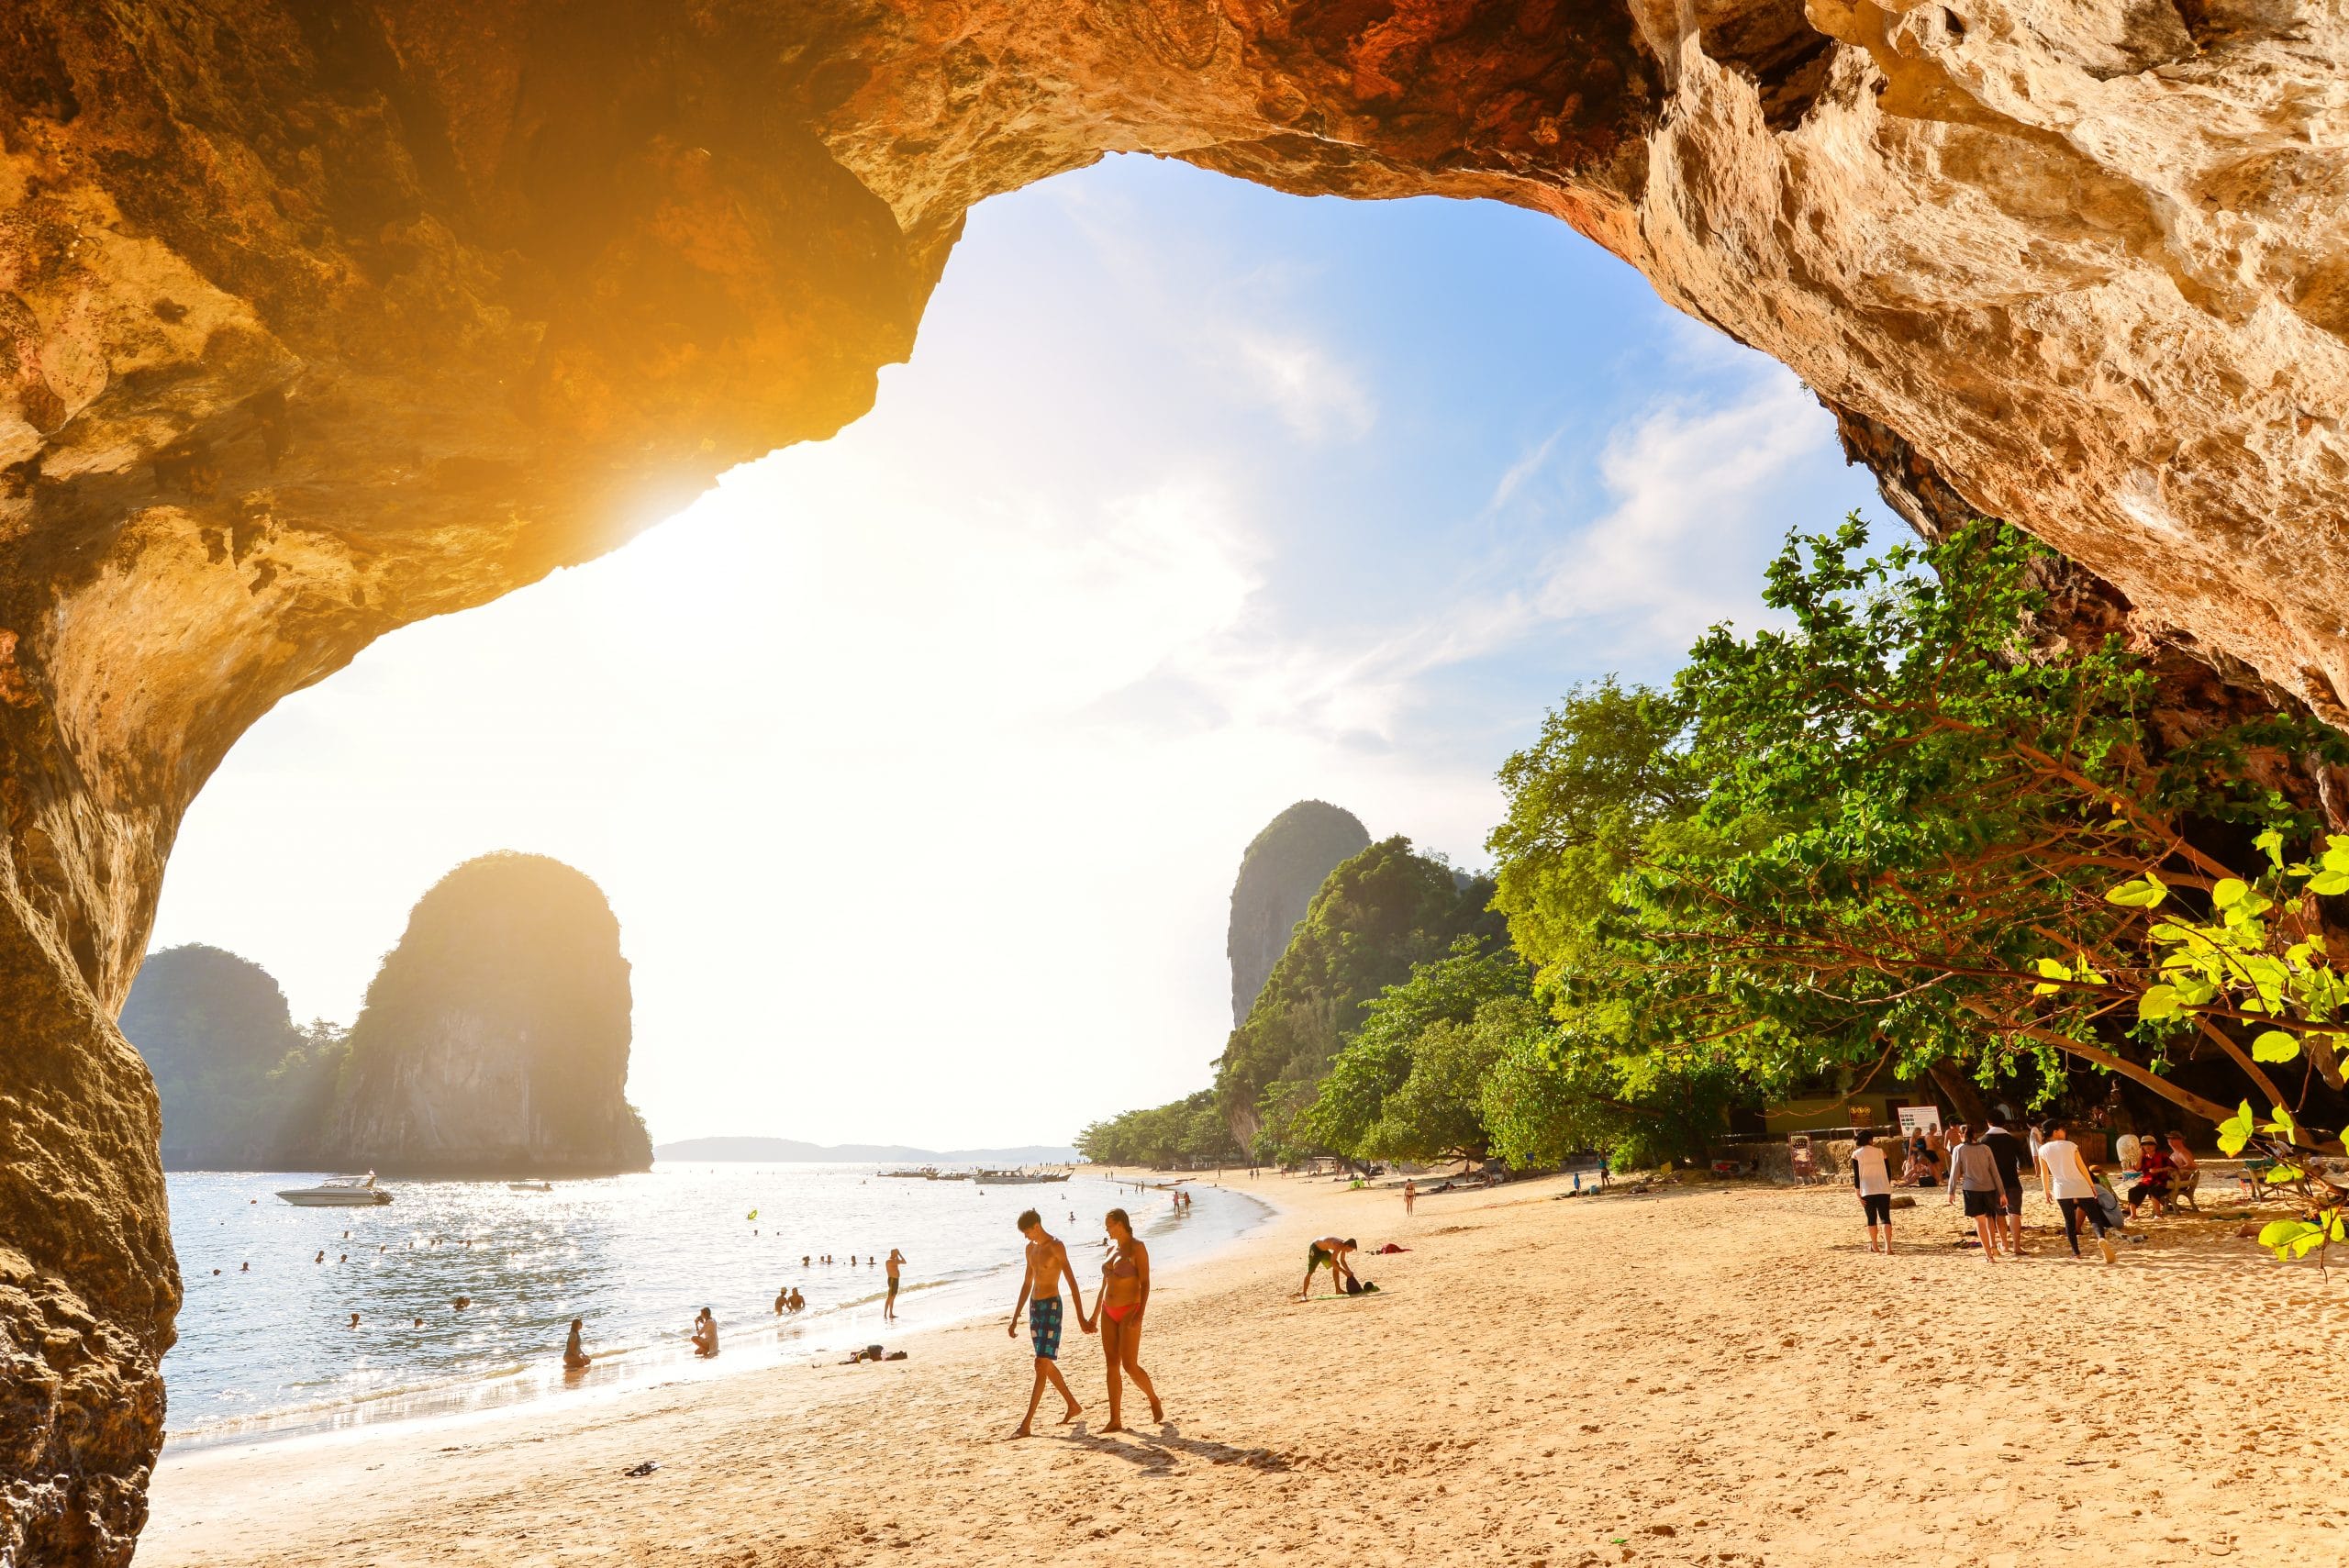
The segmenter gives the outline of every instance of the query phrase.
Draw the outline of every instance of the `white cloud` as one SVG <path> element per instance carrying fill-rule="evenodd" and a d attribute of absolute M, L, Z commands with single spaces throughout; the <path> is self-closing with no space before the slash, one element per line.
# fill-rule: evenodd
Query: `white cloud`
<path fill-rule="evenodd" d="M 1829 417 L 1796 377 L 1777 366 L 1766 366 L 1728 403 L 1679 402 L 1656 409 L 1615 431 L 1599 462 L 1600 478 L 1615 502 L 1610 509 L 1560 547 L 1545 569 L 1536 601 L 1541 615 L 1553 619 L 1603 618 L 1650 639 L 1683 645 L 1717 620 L 1753 615 L 1760 549 L 1770 547 L 1788 525 L 1815 528 L 1831 520 L 1796 514 L 1797 484 L 1833 452 L 1824 437 Z"/>

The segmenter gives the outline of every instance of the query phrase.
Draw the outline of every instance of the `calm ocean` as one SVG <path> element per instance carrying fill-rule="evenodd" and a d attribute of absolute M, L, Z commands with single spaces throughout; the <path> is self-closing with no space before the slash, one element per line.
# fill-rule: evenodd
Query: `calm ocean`
<path fill-rule="evenodd" d="M 314 1175 L 184 1173 L 168 1176 L 173 1226 L 186 1292 L 175 1345 L 163 1362 L 173 1447 L 309 1432 L 373 1420 L 484 1408 L 729 1371 L 763 1362 L 836 1359 L 851 1346 L 899 1340 L 908 1330 L 1011 1309 L 1021 1243 L 1013 1219 L 1032 1204 L 1070 1247 L 1089 1298 L 1098 1281 L 1102 1212 L 1126 1207 L 1162 1277 L 1241 1235 L 1270 1212 L 1246 1195 L 1195 1184 L 1190 1210 L 1176 1212 L 1168 1194 L 1080 1174 L 1063 1184 L 999 1186 L 885 1178 L 869 1164 L 662 1164 L 643 1174 L 555 1184 L 551 1193 L 512 1192 L 504 1183 L 390 1183 L 394 1204 L 364 1209 L 296 1208 L 273 1195 L 317 1180 Z M 708 1367 L 695 1362 L 684 1340 L 699 1307 L 715 1308 L 723 1353 Z M 907 1258 L 895 1327 L 880 1322 L 884 1269 L 867 1259 L 896 1247 Z M 583 1378 L 564 1380 L 559 1363 L 569 1319 L 578 1316 L 598 1364 Z M 788 1284 L 805 1294 L 807 1311 L 778 1320 L 772 1301 Z"/>

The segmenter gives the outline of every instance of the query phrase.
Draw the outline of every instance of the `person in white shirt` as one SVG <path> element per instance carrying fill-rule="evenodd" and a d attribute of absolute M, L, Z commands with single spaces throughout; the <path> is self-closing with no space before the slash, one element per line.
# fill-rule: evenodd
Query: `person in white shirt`
<path fill-rule="evenodd" d="M 1870 1251 L 1889 1255 L 1892 1251 L 1890 1210 L 1892 1180 L 1884 1151 L 1875 1145 L 1873 1130 L 1860 1129 L 1854 1133 L 1854 1146 L 1851 1158 L 1852 1173 L 1868 1227 Z"/>
<path fill-rule="evenodd" d="M 2066 1240 L 2076 1259 L 2080 1257 L 2077 1226 L 2084 1214 L 2094 1228 L 2105 1263 L 2110 1264 L 2116 1261 L 2117 1249 L 2108 1234 L 2110 1224 L 2099 1200 L 2097 1184 L 2076 1145 L 2068 1140 L 2068 1130 L 2060 1120 L 2051 1120 L 2036 1162 L 2044 1197 L 2055 1202 L 2062 1211 Z"/>

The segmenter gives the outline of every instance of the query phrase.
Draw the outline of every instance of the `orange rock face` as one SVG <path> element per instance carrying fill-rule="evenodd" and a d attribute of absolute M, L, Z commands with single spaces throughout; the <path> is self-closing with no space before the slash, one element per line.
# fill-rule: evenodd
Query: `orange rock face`
<path fill-rule="evenodd" d="M 2140 630 L 2241 663 L 2332 717 L 2349 717 L 2349 635 L 2333 598 L 2348 573 L 2348 110 L 2349 20 L 2309 0 L 15 0 L 0 28 L 0 1328 L 40 1353 L 0 1366 L 0 1556 L 104 1563 L 128 1558 L 161 1411 L 153 1374 L 175 1305 L 150 1087 L 115 1030 L 181 811 L 246 725 L 394 626 L 481 602 L 611 547 L 743 459 L 832 432 L 870 405 L 877 366 L 902 356 L 970 205 L 1113 150 L 1152 150 L 1298 192 L 1493 197 L 1554 214 L 1642 270 L 1671 303 L 1786 361 L 1856 426 L 1886 431 L 1950 495 L 2029 527 L 2125 594 Z"/>

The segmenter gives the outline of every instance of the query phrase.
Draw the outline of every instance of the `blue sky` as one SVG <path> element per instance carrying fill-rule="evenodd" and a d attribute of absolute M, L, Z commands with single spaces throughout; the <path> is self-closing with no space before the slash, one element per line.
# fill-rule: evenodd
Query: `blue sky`
<path fill-rule="evenodd" d="M 557 854 L 597 878 L 619 914 L 638 994 L 631 1090 L 660 1140 L 729 1131 L 951 1145 L 1064 1140 L 1084 1119 L 1201 1087 L 1230 1021 L 1221 937 L 1230 877 L 1253 830 L 1293 799 L 1315 795 L 1473 865 L 1498 806 L 1492 772 L 1571 684 L 1611 672 L 1660 680 L 1706 625 L 1755 617 L 1761 567 L 1788 527 L 1820 528 L 1855 507 L 1891 530 L 1863 472 L 1843 466 L 1828 417 L 1789 374 L 1660 305 L 1637 275 L 1552 219 L 1481 204 L 1299 200 L 1152 159 L 1125 158 L 987 204 L 973 215 L 907 364 L 884 371 L 876 410 L 834 440 L 752 463 L 627 549 L 483 609 L 405 629 L 257 725 L 195 805 L 173 856 L 154 944 L 211 940 L 268 966 L 303 1015 L 347 1019 L 417 895 L 458 860 L 498 847 Z"/>

